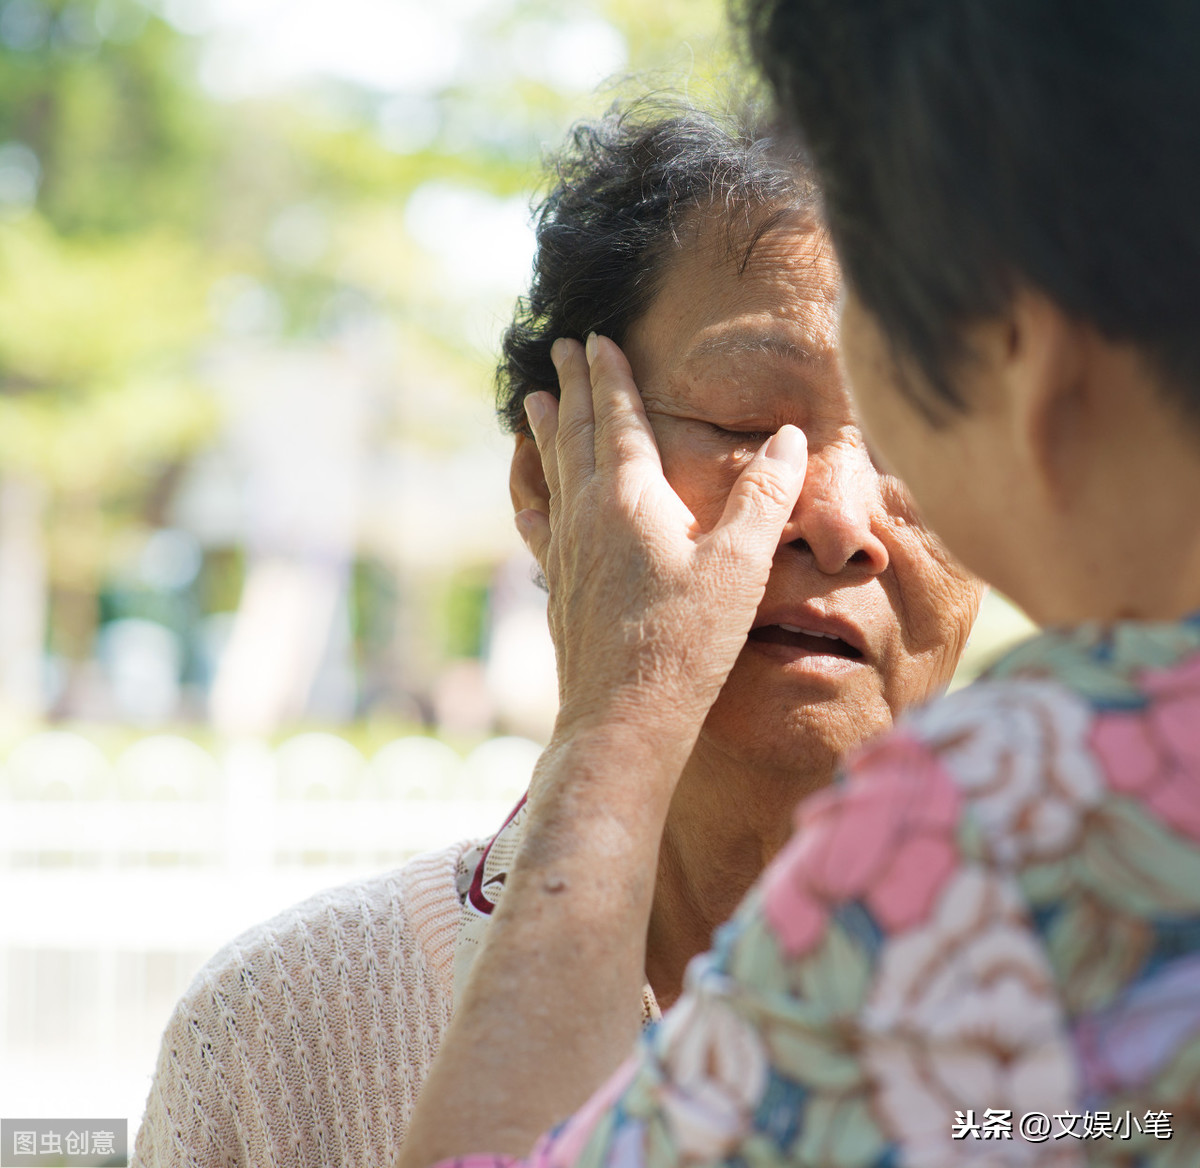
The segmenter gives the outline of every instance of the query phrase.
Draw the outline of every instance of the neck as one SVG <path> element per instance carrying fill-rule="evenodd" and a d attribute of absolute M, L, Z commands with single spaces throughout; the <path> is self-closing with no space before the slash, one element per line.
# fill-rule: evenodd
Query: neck
<path fill-rule="evenodd" d="M 832 772 L 828 765 L 784 771 L 729 759 L 702 738 L 684 769 L 669 810 L 659 854 L 657 878 L 647 937 L 646 974 L 660 1006 L 666 1010 L 680 995 L 687 962 L 710 947 L 714 929 L 730 917 L 756 879 L 791 834 L 792 812 L 799 799 L 831 782 Z"/>
<path fill-rule="evenodd" d="M 1088 326 L 1046 347 L 1062 346 L 1068 373 L 1037 374 L 1018 364 L 1003 394 L 995 394 L 974 428 L 980 465 L 1001 469 L 992 511 L 977 524 L 976 566 L 1040 624 L 1063 626 L 1085 622 L 1172 621 L 1200 608 L 1200 418 L 1182 406 L 1176 389 L 1165 384 L 1158 369 L 1136 345 L 1104 337 Z M 1048 337 L 1056 326 L 1044 325 Z"/>
<path fill-rule="evenodd" d="M 1200 445 L 1195 424 L 1158 404 L 1158 394 L 1127 395 L 1126 429 L 1114 434 L 1070 506 L 1057 511 L 1042 540 L 1048 550 L 1027 583 L 1030 594 L 1036 597 L 1029 609 L 1039 623 L 1061 625 L 1090 621 L 1105 623 L 1121 620 L 1173 621 L 1200 609 L 1200 519 L 1195 502 L 1200 498 Z M 1059 558 L 1052 571 L 1045 570 L 1053 555 Z"/>

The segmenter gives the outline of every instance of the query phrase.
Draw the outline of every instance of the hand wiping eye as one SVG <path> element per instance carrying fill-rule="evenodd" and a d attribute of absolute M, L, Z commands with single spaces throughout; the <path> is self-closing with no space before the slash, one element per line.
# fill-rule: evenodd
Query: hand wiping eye
<path fill-rule="evenodd" d="M 525 510 L 517 517 L 521 532 L 541 564 L 550 588 L 549 621 L 559 651 L 561 702 L 556 735 L 575 725 L 636 716 L 636 732 L 664 741 L 646 711 L 661 708 L 673 711 L 670 733 L 678 738 L 681 760 L 686 757 L 701 724 L 742 647 L 760 604 L 782 530 L 803 484 L 806 461 L 805 435 L 792 425 L 775 430 L 731 430 L 698 418 L 721 441 L 750 452 L 714 526 L 699 531 L 691 514 L 664 476 L 654 433 L 625 356 L 611 341 L 592 337 L 587 352 L 576 342 L 561 342 L 554 347 L 562 396 L 557 403 L 547 394 L 532 395 L 530 415 L 550 493 L 550 515 Z M 664 699 L 665 678 L 682 691 Z M 633 576 L 642 581 L 638 589 L 628 587 Z"/>

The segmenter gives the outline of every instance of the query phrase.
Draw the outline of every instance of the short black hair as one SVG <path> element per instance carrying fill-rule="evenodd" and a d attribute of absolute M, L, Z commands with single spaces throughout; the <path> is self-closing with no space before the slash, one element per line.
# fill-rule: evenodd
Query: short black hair
<path fill-rule="evenodd" d="M 1168 392 L 1200 419 L 1200 219 L 1200 5 L 1191 0 L 744 0 L 733 0 L 737 18 L 781 108 L 811 153 L 824 194 L 825 214 L 847 282 L 875 317 L 898 355 L 911 359 L 932 390 L 915 395 L 933 417 L 965 404 L 952 375 L 964 357 L 963 326 L 1004 312 L 1018 286 L 1031 286 L 1111 339 L 1132 343 L 1151 360 Z"/>
<path fill-rule="evenodd" d="M 592 330 L 622 343 L 630 327 L 651 305 L 669 254 L 687 241 L 685 229 L 698 212 L 714 209 L 726 219 L 731 247 L 739 240 L 748 252 L 770 226 L 788 212 L 815 213 L 817 196 L 805 158 L 794 148 L 780 149 L 780 139 L 747 101 L 737 112 L 719 113 L 701 110 L 676 97 L 656 96 L 613 108 L 603 118 L 574 125 L 562 150 L 551 162 L 552 187 L 535 209 L 537 247 L 530 291 L 518 300 L 513 321 L 504 334 L 496 378 L 498 415 L 509 432 L 527 432 L 523 402 L 535 390 L 557 391 L 557 378 L 549 353 L 555 338 L 584 339 Z"/>

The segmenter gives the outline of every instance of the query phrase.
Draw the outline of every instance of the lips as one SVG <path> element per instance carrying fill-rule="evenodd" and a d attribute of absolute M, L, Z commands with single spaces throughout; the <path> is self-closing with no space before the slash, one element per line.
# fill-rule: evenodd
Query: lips
<path fill-rule="evenodd" d="M 822 654 L 860 660 L 862 654 L 840 638 L 828 636 L 824 634 L 786 625 L 768 625 L 753 629 L 750 634 L 750 640 L 760 643 L 777 644 L 818 654 Z"/>
<path fill-rule="evenodd" d="M 759 616 L 749 634 L 749 640 L 761 644 L 773 644 L 809 653 L 843 658 L 849 660 L 861 660 L 865 655 L 865 638 L 860 629 L 847 621 L 805 608 L 781 612 L 764 612 Z"/>

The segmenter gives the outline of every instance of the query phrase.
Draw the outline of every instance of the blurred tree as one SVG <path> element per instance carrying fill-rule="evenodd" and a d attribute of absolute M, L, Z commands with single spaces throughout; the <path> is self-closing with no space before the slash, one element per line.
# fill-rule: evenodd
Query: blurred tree
<path fill-rule="evenodd" d="M 136 233 L 167 221 L 190 231 L 209 211 L 205 179 L 217 141 L 212 110 L 190 81 L 196 44 L 135 0 L 5 0 L 0 6 L 0 141 L 21 145 L 32 152 L 39 210 L 59 232 L 74 234 Z"/>
<path fill-rule="evenodd" d="M 56 647 L 68 660 L 82 661 L 92 649 L 98 588 L 105 572 L 114 527 L 135 521 L 156 480 L 210 431 L 212 410 L 190 372 L 189 361 L 207 328 L 206 295 L 210 262 L 202 247 L 211 204 L 204 186 L 220 141 L 212 105 L 187 81 L 192 42 L 133 0 L 5 0 L 0 5 L 0 302 L 0 485 L 10 523 L 0 525 L 0 561 L 15 567 L 0 579 L 0 685 L 11 708 L 36 711 L 41 684 L 29 655 L 41 655 L 43 639 L 28 632 L 44 625 L 44 590 L 18 583 L 19 574 L 46 573 Z M 41 533 L 48 535 L 48 550 L 35 546 Z"/>
<path fill-rule="evenodd" d="M 178 0 L 0 0 L 0 470 L 0 701 L 35 708 L 46 593 L 54 650 L 78 664 L 93 652 L 99 588 L 138 531 L 160 520 L 166 484 L 215 431 L 221 409 L 204 384 L 205 356 L 217 350 L 300 347 L 371 328 L 387 334 L 394 354 L 392 406 L 374 430 L 381 451 L 411 444 L 441 454 L 457 449 L 486 413 L 492 347 L 528 261 L 520 226 L 546 150 L 558 144 L 571 120 L 607 106 L 618 93 L 656 87 L 682 89 L 704 101 L 738 75 L 726 45 L 723 0 L 517 0 L 477 5 L 458 23 L 455 66 L 433 84 L 398 74 L 388 88 L 357 78 L 311 75 L 246 96 L 217 95 L 210 82 L 230 65 L 219 37 L 188 34 L 221 7 Z M 467 604 L 442 634 L 444 645 L 410 647 L 413 661 L 469 643 L 480 616 Z M 441 586 L 424 579 L 401 584 L 403 593 L 428 594 Z M 495 541 L 482 540 L 474 568 L 496 556 Z M 373 33 L 339 26 L 332 7 L 329 28 L 346 37 Z M 597 78 L 635 75 L 592 93 Z"/>

